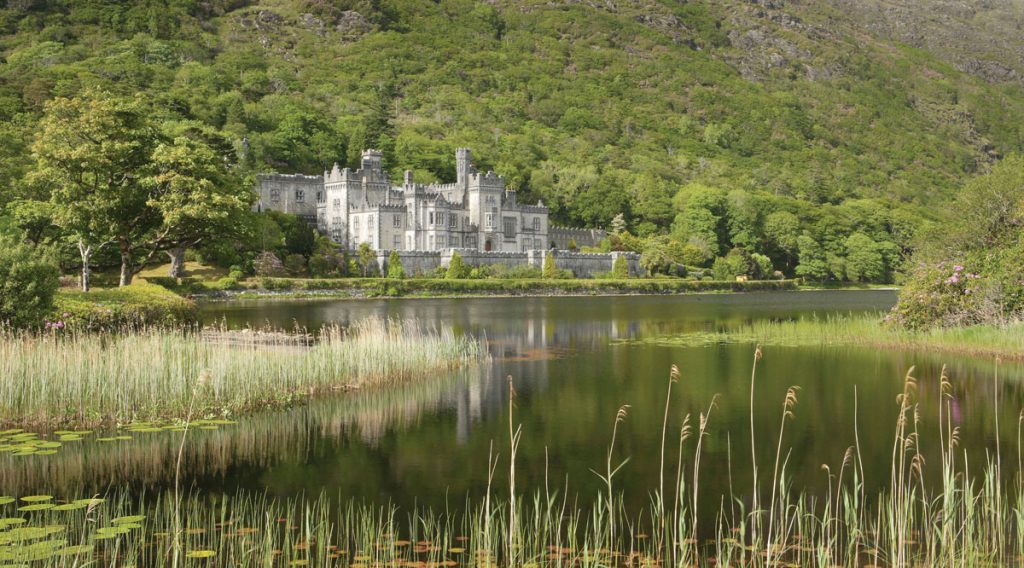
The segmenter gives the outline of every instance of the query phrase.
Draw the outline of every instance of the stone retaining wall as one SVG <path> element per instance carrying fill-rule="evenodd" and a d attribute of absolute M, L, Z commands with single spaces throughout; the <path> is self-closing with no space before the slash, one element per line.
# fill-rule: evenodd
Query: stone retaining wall
<path fill-rule="evenodd" d="M 546 254 L 551 254 L 558 269 L 571 271 L 576 278 L 591 278 L 599 274 L 611 272 L 616 259 L 620 256 L 625 257 L 631 277 L 641 275 L 638 254 L 629 252 L 593 253 L 582 253 L 563 250 L 530 250 L 523 252 L 487 252 L 474 249 L 446 249 L 441 251 L 397 251 L 405 272 L 410 277 L 432 274 L 438 267 L 447 267 L 456 252 L 460 255 L 464 264 L 474 267 L 499 264 L 510 268 L 520 266 L 533 266 L 542 270 Z M 377 261 L 381 274 L 387 274 L 387 262 L 391 251 L 377 251 Z"/>

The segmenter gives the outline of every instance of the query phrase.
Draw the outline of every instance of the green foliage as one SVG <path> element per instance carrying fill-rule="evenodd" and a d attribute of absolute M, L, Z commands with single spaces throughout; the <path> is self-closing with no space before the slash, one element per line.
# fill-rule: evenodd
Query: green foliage
<path fill-rule="evenodd" d="M 376 254 L 367 242 L 361 242 L 357 248 L 356 261 L 362 276 L 366 277 L 377 274 L 377 267 Z"/>
<path fill-rule="evenodd" d="M 885 261 L 879 245 L 866 235 L 858 232 L 846 238 L 846 276 L 851 280 L 864 282 L 879 281 L 885 276 Z"/>
<path fill-rule="evenodd" d="M 612 273 L 612 278 L 629 278 L 629 269 L 628 262 L 624 256 L 618 255 L 613 262 Z"/>
<path fill-rule="evenodd" d="M 666 236 L 659 236 L 647 239 L 644 244 L 640 259 L 640 266 L 650 274 L 661 274 L 683 276 L 685 271 L 682 267 L 687 259 L 686 249 L 679 242 Z"/>
<path fill-rule="evenodd" d="M 313 253 L 310 257 L 308 263 L 309 270 L 312 276 L 317 277 L 339 277 L 347 274 L 347 260 L 345 256 L 330 239 L 325 236 L 317 235 Z"/>
<path fill-rule="evenodd" d="M 6 238 L 0 238 L 0 323 L 17 328 L 38 328 L 43 326 L 45 318 L 50 315 L 54 296 L 59 284 L 59 271 L 51 253 L 44 249 L 12 241 Z"/>
<path fill-rule="evenodd" d="M 717 258 L 713 264 L 712 271 L 715 280 L 720 280 L 724 281 L 733 280 L 741 276 L 745 277 L 754 275 L 755 265 L 754 261 L 750 253 L 744 249 L 736 248 L 730 251 L 727 255 Z"/>
<path fill-rule="evenodd" d="M 444 276 L 447 279 L 459 279 L 466 278 L 470 272 L 469 268 L 464 264 L 462 259 L 458 252 L 453 252 L 453 253 Z"/>
<path fill-rule="evenodd" d="M 283 265 L 286 272 L 294 276 L 299 276 L 306 272 L 307 266 L 306 258 L 302 255 L 293 253 L 286 256 L 283 262 Z"/>
<path fill-rule="evenodd" d="M 542 273 L 543 278 L 549 279 L 559 278 L 559 272 L 556 266 L 554 257 L 552 252 L 548 251 L 546 254 L 543 262 Z"/>
<path fill-rule="evenodd" d="M 1024 232 L 1019 218 L 1024 209 L 1024 157 L 1013 155 L 998 163 L 989 174 L 980 176 L 967 183 L 951 210 L 954 214 L 943 224 L 935 227 L 925 235 L 922 246 L 914 256 L 897 304 L 891 315 L 894 320 L 907 327 L 960 326 L 984 323 L 999 324 L 1017 320 L 1024 316 L 1024 285 L 1020 276 L 1024 271 Z"/>
<path fill-rule="evenodd" d="M 391 251 L 387 263 L 387 278 L 394 279 L 402 279 L 406 277 L 406 275 L 399 253 L 396 251 Z"/>
<path fill-rule="evenodd" d="M 120 331 L 152 327 L 180 328 L 199 324 L 199 308 L 194 301 L 188 300 L 161 286 L 154 284 L 137 282 L 132 285 L 114 289 L 93 290 L 89 292 L 61 291 L 55 297 L 54 318 L 63 318 L 67 326 L 75 329 Z"/>

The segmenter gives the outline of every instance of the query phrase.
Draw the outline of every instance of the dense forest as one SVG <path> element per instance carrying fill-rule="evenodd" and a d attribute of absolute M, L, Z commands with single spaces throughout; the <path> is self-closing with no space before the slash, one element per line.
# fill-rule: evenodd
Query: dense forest
<path fill-rule="evenodd" d="M 673 264 L 712 268 L 721 274 L 778 272 L 818 280 L 891 281 L 923 228 L 942 219 L 960 187 L 1006 155 L 1024 150 L 1024 97 L 1019 82 L 989 82 L 928 51 L 875 35 L 828 2 L 599 0 L 576 2 L 429 0 L 167 0 L 10 0 L 0 12 L 0 203 L 9 213 L 29 202 L 53 202 L 52 188 L 29 174 L 40 167 L 32 146 L 51 101 L 97 92 L 140 99 L 159 121 L 200 123 L 233 146 L 233 157 L 244 170 L 318 173 L 335 162 L 353 165 L 363 147 L 379 147 L 393 176 L 411 168 L 417 181 L 454 178 L 454 147 L 472 146 L 479 166 L 501 172 L 524 200 L 544 200 L 560 224 L 608 227 L 623 235 L 607 245 L 643 251 L 650 269 L 670 271 Z"/>

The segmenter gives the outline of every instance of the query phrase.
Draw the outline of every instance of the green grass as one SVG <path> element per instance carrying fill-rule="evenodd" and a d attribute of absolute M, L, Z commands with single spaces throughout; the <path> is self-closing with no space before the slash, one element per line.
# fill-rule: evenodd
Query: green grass
<path fill-rule="evenodd" d="M 288 404 L 316 393 L 405 380 L 449 369 L 487 356 L 480 342 L 455 335 L 450 331 L 424 331 L 416 324 L 367 320 L 348 330 L 328 326 L 311 338 L 253 333 L 178 333 L 153 330 L 136 333 L 74 333 L 43 337 L 9 334 L 0 336 L 0 422 L 13 426 L 49 427 L 68 424 L 87 425 L 165 418 L 184 418 L 192 406 L 200 416 L 227 416 L 269 406 Z"/>
<path fill-rule="evenodd" d="M 926 330 L 910 330 L 886 323 L 883 319 L 884 313 L 862 315 L 834 316 L 781 321 L 762 320 L 728 329 L 646 338 L 632 341 L 667 345 L 696 346 L 723 343 L 751 343 L 787 346 L 857 346 L 905 350 L 931 351 L 976 356 L 993 356 L 1011 360 L 1024 360 L 1024 323 L 1015 323 L 1002 326 L 984 325 L 956 328 L 937 328 Z"/>
<path fill-rule="evenodd" d="M 53 321 L 64 321 L 69 328 L 88 330 L 117 330 L 144 327 L 168 327 L 173 328 L 193 325 L 199 322 L 199 309 L 195 302 L 184 298 L 163 287 L 142 282 L 137 282 L 127 287 L 104 289 L 94 289 L 88 292 L 64 289 L 56 294 Z"/>

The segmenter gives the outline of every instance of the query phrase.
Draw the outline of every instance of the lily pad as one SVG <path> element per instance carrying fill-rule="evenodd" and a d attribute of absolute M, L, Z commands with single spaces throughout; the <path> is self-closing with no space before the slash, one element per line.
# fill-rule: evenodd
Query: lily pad
<path fill-rule="evenodd" d="M 21 501 L 30 503 L 39 502 L 51 501 L 53 498 L 53 496 L 47 495 L 33 495 L 21 497 Z"/>

